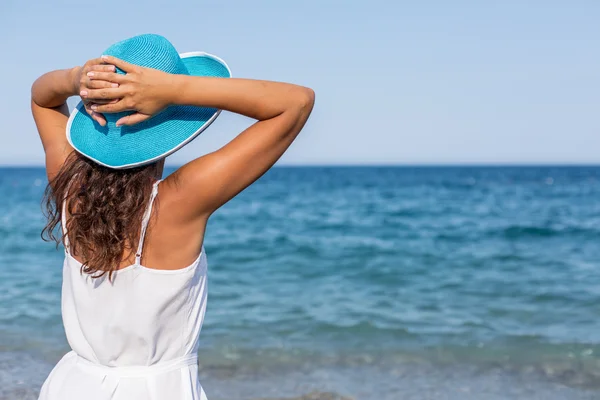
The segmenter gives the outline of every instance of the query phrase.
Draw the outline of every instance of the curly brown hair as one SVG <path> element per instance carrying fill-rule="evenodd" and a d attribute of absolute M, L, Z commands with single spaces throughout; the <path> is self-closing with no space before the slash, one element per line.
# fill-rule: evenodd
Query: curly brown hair
<path fill-rule="evenodd" d="M 43 240 L 56 242 L 58 247 L 60 243 L 65 244 L 65 236 L 69 236 L 70 254 L 80 256 L 82 263 L 81 271 L 97 279 L 108 273 L 109 281 L 118 268 L 122 260 L 130 257 L 137 249 L 141 224 L 156 174 L 156 163 L 124 170 L 111 169 L 97 164 L 74 151 L 69 156 L 58 173 L 48 184 L 45 190 L 43 202 L 45 206 L 44 214 L 49 219 L 41 235 Z M 63 198 L 66 204 L 68 220 L 64 228 L 66 235 L 55 235 L 55 228 L 62 220 L 62 206 Z"/>

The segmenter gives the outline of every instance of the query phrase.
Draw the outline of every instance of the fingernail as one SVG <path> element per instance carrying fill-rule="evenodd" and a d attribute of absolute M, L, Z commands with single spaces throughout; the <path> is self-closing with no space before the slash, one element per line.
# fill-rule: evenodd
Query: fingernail
<path fill-rule="evenodd" d="M 96 110 L 97 109 L 97 105 L 91 105 L 91 109 L 94 110 Z"/>
<path fill-rule="evenodd" d="M 84 90 L 80 92 L 80 96 L 87 96 L 88 92 Z"/>
<path fill-rule="evenodd" d="M 114 88 L 120 87 L 119 86 L 119 84 L 117 83 L 113 83 L 110 85 Z"/>
<path fill-rule="evenodd" d="M 115 66 L 111 65 L 109 68 L 109 70 L 113 71 L 114 73 L 115 69 Z"/>
<path fill-rule="evenodd" d="M 101 59 L 106 60 L 108 59 L 108 56 L 104 55 L 103 56 L 102 54 Z"/>
<path fill-rule="evenodd" d="M 89 77 L 94 76 L 94 73 L 93 72 L 89 72 L 88 71 L 87 76 L 91 76 Z"/>

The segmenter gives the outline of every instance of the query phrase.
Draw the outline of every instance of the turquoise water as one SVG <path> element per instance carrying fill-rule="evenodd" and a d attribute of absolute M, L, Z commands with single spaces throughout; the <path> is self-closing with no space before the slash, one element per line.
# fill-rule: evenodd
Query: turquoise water
<path fill-rule="evenodd" d="M 370 167 L 287 168 L 274 168 L 250 188 L 216 213 L 209 223 L 205 244 L 209 262 L 209 304 L 201 338 L 201 380 L 211 400 L 294 396 L 314 390 L 333 391 L 360 399 L 600 399 L 600 167 L 420 168 Z M 0 169 L 0 399 L 33 399 L 51 366 L 67 349 L 60 318 L 61 250 L 39 239 L 44 222 L 39 204 L 46 182 L 43 169 Z"/>

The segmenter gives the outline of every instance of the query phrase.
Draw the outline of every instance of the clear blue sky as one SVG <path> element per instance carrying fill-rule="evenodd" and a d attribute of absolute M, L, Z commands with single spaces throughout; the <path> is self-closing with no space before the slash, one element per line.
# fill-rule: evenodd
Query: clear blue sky
<path fill-rule="evenodd" d="M 101 54 L 111 43 L 139 33 L 159 33 L 170 39 L 180 52 L 200 50 L 219 55 L 227 61 L 235 76 L 288 81 L 312 87 L 317 93 L 316 109 L 306 128 L 282 160 L 280 164 L 549 163 L 600 163 L 600 0 L 411 1 L 189 1 L 58 0 L 46 1 L 0 0 L 0 18 L 2 95 L 0 99 L 0 164 L 43 164 L 43 155 L 28 108 L 30 86 L 37 76 L 51 69 L 73 67 Z M 212 127 L 169 160 L 176 165 L 222 146 L 251 122 L 245 118 L 224 112 Z"/>

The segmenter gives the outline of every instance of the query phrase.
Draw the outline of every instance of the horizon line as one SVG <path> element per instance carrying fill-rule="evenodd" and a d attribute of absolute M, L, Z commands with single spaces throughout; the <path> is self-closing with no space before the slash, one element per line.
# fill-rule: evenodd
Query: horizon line
<path fill-rule="evenodd" d="M 549 162 L 492 162 L 488 163 L 467 162 L 463 163 L 366 163 L 362 164 L 354 163 L 332 163 L 328 164 L 324 163 L 312 163 L 302 164 L 298 163 L 276 164 L 270 168 L 348 168 L 365 167 L 369 168 L 386 167 L 411 168 L 416 167 L 430 168 L 441 167 L 542 167 L 600 167 L 600 162 L 587 163 L 563 162 L 557 162 L 553 163 Z M 12 169 L 19 168 L 45 168 L 45 165 L 39 164 L 0 164 L 0 168 Z M 186 164 L 176 164 L 174 165 L 165 165 L 165 169 L 179 168 Z"/>

